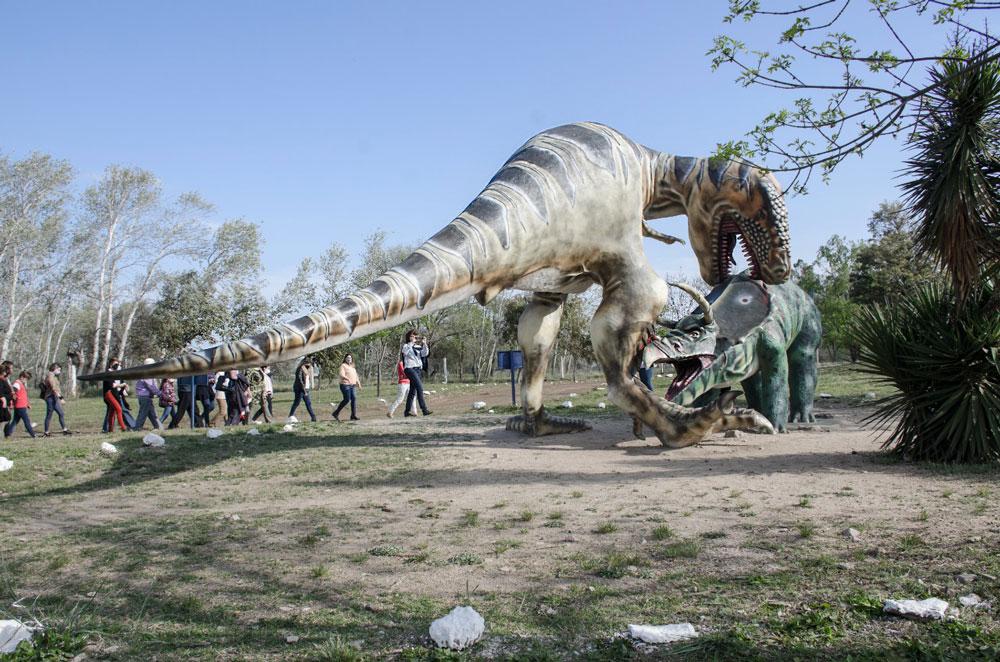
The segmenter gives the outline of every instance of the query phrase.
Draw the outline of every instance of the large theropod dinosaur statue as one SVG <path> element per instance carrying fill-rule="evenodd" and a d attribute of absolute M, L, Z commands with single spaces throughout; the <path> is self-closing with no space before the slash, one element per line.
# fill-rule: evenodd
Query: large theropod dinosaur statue
<path fill-rule="evenodd" d="M 662 361 L 675 366 L 676 375 L 666 395 L 670 401 L 685 405 L 701 401 L 702 396 L 732 385 L 742 384 L 749 405 L 766 417 L 776 431 L 784 432 L 789 421 L 811 422 L 815 420 L 812 411 L 817 375 L 817 351 L 822 335 L 821 316 L 812 299 L 797 285 L 792 282 L 766 287 L 744 274 L 738 274 L 722 282 L 706 297 L 693 288 L 684 288 L 698 303 L 701 311 L 672 324 L 668 331 L 645 346 L 644 359 L 649 366 Z"/>
<path fill-rule="evenodd" d="M 585 429 L 584 422 L 552 416 L 542 408 L 542 389 L 546 359 L 553 347 L 566 294 L 582 292 L 596 283 L 603 288 L 603 299 L 592 321 L 593 349 L 606 377 L 610 400 L 651 427 L 665 444 L 704 435 L 712 427 L 755 427 L 760 415 L 716 405 L 692 411 L 647 393 L 629 378 L 641 336 L 647 333 L 666 300 L 667 286 L 648 263 L 642 247 L 643 236 L 674 240 L 649 228 L 645 220 L 687 214 L 690 237 L 703 279 L 713 284 L 726 277 L 737 235 L 742 238 L 756 276 L 769 283 L 782 283 L 791 271 L 786 207 L 775 178 L 744 164 L 673 156 L 643 147 L 611 128 L 595 123 L 578 123 L 547 130 L 529 140 L 507 162 L 462 213 L 400 263 L 367 286 L 330 306 L 245 339 L 115 373 L 117 378 L 181 375 L 288 360 L 384 329 L 474 297 L 483 305 L 504 289 L 515 288 L 535 293 L 519 321 L 518 338 L 524 352 L 523 411 L 508 427 L 534 436 Z"/>

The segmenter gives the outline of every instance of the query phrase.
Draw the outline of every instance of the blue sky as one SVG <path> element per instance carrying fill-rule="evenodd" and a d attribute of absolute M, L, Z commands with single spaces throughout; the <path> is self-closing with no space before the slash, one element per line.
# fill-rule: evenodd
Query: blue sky
<path fill-rule="evenodd" d="M 0 119 L 0 150 L 18 157 L 38 149 L 73 162 L 85 187 L 111 162 L 141 166 L 155 172 L 169 195 L 195 189 L 218 207 L 218 218 L 243 217 L 260 223 L 266 240 L 264 262 L 274 290 L 294 272 L 298 261 L 336 241 L 357 252 L 370 230 L 385 229 L 393 243 L 418 243 L 459 213 L 517 146 L 542 129 L 577 120 L 603 121 L 656 150 L 707 156 L 717 143 L 740 137 L 767 112 L 791 101 L 768 90 L 739 88 L 733 69 L 712 73 L 706 52 L 714 35 L 733 29 L 760 46 L 770 46 L 778 29 L 722 25 L 726 2 L 536 2 L 495 3 L 199 2 L 4 3 L 0 8 L 0 68 L 4 80 Z M 842 166 L 829 185 L 812 184 L 810 195 L 790 199 L 794 258 L 810 258 L 833 232 L 859 239 L 871 210 L 882 200 L 895 198 L 894 176 L 900 165 L 899 144 L 887 142 Z M 697 272 L 689 248 L 657 246 L 649 252 L 657 270 Z M 864 35 L 873 32 L 873 20 L 859 12 L 844 25 Z M 917 29 L 909 34 L 921 44 L 940 39 L 939 33 Z M 657 225 L 666 232 L 685 232 L 680 218 Z"/>

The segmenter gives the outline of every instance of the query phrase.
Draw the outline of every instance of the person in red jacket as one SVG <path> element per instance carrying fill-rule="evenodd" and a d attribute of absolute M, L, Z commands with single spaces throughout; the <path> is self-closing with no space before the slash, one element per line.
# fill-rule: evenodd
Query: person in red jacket
<path fill-rule="evenodd" d="M 19 375 L 18 379 L 12 384 L 13 396 L 14 415 L 4 429 L 5 438 L 11 436 L 18 422 L 23 421 L 25 429 L 32 438 L 36 438 L 29 416 L 30 403 L 28 397 L 28 393 L 27 382 L 32 376 L 29 371 L 22 371 Z"/>

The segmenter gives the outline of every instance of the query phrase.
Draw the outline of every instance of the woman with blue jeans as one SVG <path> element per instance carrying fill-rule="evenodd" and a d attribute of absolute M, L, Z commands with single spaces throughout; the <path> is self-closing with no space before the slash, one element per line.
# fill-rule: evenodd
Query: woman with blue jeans
<path fill-rule="evenodd" d="M 304 402 L 312 422 L 316 422 L 316 417 L 313 411 L 311 403 L 310 392 L 313 386 L 313 368 L 311 360 L 307 358 L 299 365 L 295 373 L 295 379 L 293 387 L 294 398 L 292 406 L 289 413 L 289 417 L 293 416 L 300 402 Z"/>
<path fill-rule="evenodd" d="M 46 413 L 44 421 L 44 436 L 49 438 L 50 434 L 49 429 L 51 420 L 53 413 L 57 414 L 60 426 L 64 435 L 72 434 L 65 424 L 64 413 L 62 405 L 64 399 L 61 394 L 61 390 L 58 377 L 61 373 L 61 367 L 59 363 L 51 364 L 44 380 L 44 398 L 46 405 Z"/>
<path fill-rule="evenodd" d="M 415 396 L 424 416 L 430 415 L 432 413 L 426 406 L 421 378 L 421 369 L 423 365 L 423 359 L 428 356 L 429 349 L 424 338 L 418 335 L 416 330 L 411 329 L 404 335 L 404 344 L 402 348 L 402 354 L 405 374 L 410 381 L 410 387 L 407 398 L 404 416 L 414 416 L 411 412 Z"/>
<path fill-rule="evenodd" d="M 356 370 L 353 365 L 353 357 L 349 352 L 344 358 L 339 370 L 340 389 L 343 397 L 342 401 L 333 413 L 333 418 L 339 421 L 339 414 L 346 405 L 350 402 L 351 410 L 351 420 L 360 420 L 356 414 L 356 389 L 361 387 Z"/>

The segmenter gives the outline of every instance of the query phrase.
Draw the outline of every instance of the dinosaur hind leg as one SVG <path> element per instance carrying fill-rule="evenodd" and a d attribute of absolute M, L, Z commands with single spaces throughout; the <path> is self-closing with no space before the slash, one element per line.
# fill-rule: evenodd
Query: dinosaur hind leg
<path fill-rule="evenodd" d="M 625 274 L 614 283 L 605 285 L 604 297 L 592 321 L 592 338 L 596 355 L 607 380 L 609 398 L 629 414 L 651 428 L 664 446 L 678 448 L 698 443 L 715 429 L 756 428 L 769 425 L 755 412 L 731 409 L 731 396 L 710 406 L 697 409 L 688 409 L 664 400 L 635 383 L 629 373 L 640 338 L 662 307 L 667 295 L 667 286 L 650 267 Z"/>
<path fill-rule="evenodd" d="M 542 395 L 545 372 L 548 359 L 558 334 L 560 320 L 567 295 L 554 293 L 535 293 L 519 319 L 518 328 L 518 340 L 524 356 L 521 389 L 523 413 L 507 420 L 506 429 L 533 436 L 573 432 L 591 429 L 583 420 L 550 415 L 545 410 L 542 403 Z"/>
<path fill-rule="evenodd" d="M 790 406 L 790 421 L 806 423 L 815 422 L 813 407 L 817 377 L 817 352 L 822 332 L 817 317 L 810 316 L 788 351 Z"/>

